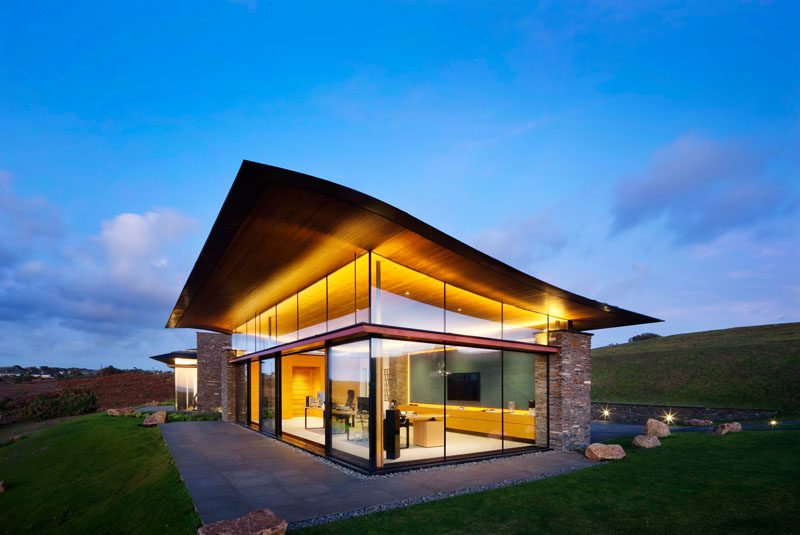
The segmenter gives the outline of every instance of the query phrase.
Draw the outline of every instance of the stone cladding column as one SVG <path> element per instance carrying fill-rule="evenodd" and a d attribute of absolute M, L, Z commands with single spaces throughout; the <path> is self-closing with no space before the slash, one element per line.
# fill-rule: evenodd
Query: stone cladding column
<path fill-rule="evenodd" d="M 197 399 L 198 409 L 202 411 L 210 411 L 219 409 L 222 405 L 222 395 L 223 371 L 226 364 L 231 343 L 231 335 L 209 332 L 197 332 L 197 374 L 198 386 Z"/>
<path fill-rule="evenodd" d="M 535 366 L 536 382 L 536 443 L 545 445 L 539 437 L 547 437 L 547 379 L 550 383 L 549 406 L 549 445 L 552 450 L 571 450 L 588 446 L 590 441 L 591 403 L 591 334 L 571 331 L 552 331 L 549 336 L 549 345 L 559 347 L 561 351 L 547 356 L 536 356 Z M 547 371 L 547 362 L 549 358 L 549 378 Z"/>

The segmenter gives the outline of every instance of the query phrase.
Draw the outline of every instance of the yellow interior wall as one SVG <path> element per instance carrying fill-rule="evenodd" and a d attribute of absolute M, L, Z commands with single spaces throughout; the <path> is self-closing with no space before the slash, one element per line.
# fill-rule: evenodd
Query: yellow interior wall
<path fill-rule="evenodd" d="M 250 382 L 250 407 L 251 421 L 255 423 L 259 423 L 260 397 L 260 366 L 258 361 L 248 363 L 250 366 L 249 372 Z"/>
<path fill-rule="evenodd" d="M 282 418 L 288 419 L 293 417 L 292 410 L 292 391 L 293 375 L 292 371 L 294 366 L 315 368 L 312 375 L 313 392 L 308 394 L 316 396 L 316 391 L 325 391 L 324 382 L 325 356 L 320 355 L 309 355 L 299 354 L 281 357 L 281 370 Z"/>

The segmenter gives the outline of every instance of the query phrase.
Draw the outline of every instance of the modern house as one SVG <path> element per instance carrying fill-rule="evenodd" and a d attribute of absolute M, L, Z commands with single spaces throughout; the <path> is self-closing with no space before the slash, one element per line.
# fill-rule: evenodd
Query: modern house
<path fill-rule="evenodd" d="M 541 449 L 572 449 L 588 445 L 590 417 L 590 335 L 584 331 L 653 322 L 659 320 L 579 296 L 525 274 L 449 236 L 402 211 L 365 194 L 331 182 L 280 168 L 244 161 L 166 326 L 214 331 L 197 333 L 198 405 L 201 410 L 222 407 L 223 418 L 366 472 L 379 472 L 412 466 Z"/>
<path fill-rule="evenodd" d="M 175 390 L 175 399 L 174 408 L 181 411 L 188 410 L 194 410 L 197 406 L 197 393 L 198 389 L 197 378 L 197 351 L 193 349 L 187 349 L 149 357 L 163 363 L 173 370 L 174 374 Z"/>

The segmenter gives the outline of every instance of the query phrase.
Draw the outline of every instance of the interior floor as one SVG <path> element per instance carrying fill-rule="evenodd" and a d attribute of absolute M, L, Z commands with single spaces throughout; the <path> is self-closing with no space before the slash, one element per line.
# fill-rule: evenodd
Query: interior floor
<path fill-rule="evenodd" d="M 531 442 L 525 442 L 508 438 L 503 441 L 499 438 L 476 435 L 447 430 L 446 437 L 448 456 L 452 456 L 500 451 L 503 447 L 507 449 L 532 446 Z M 340 428 L 336 428 L 332 436 L 332 449 L 366 459 L 369 455 L 369 437 L 368 429 L 357 426 L 350 429 L 349 436 Z M 282 420 L 283 432 L 288 433 L 312 442 L 324 445 L 325 439 L 323 424 L 323 418 L 308 416 L 307 429 L 303 416 Z M 396 459 L 385 459 L 386 464 L 401 462 L 418 461 L 444 457 L 444 447 L 423 447 L 414 445 L 414 430 L 410 426 L 409 447 L 406 448 L 405 427 L 400 432 L 400 456 Z"/>

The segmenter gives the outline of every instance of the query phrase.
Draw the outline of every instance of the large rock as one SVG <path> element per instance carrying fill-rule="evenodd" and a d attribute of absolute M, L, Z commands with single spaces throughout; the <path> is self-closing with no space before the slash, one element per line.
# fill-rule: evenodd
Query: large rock
<path fill-rule="evenodd" d="M 720 424 L 713 428 L 710 432 L 711 434 L 720 435 L 724 435 L 730 432 L 739 432 L 742 430 L 740 422 L 732 422 L 730 423 L 726 423 Z"/>
<path fill-rule="evenodd" d="M 117 409 L 112 408 L 107 410 L 107 414 L 110 416 L 115 417 L 130 414 L 134 414 L 135 410 L 130 407 L 121 408 Z"/>
<path fill-rule="evenodd" d="M 654 435 L 655 436 L 663 438 L 664 437 L 670 436 L 670 431 L 668 426 L 663 422 L 653 419 L 648 419 L 644 426 L 644 434 L 650 436 Z"/>
<path fill-rule="evenodd" d="M 656 435 L 637 435 L 633 440 L 633 446 L 647 449 L 662 445 Z"/>
<path fill-rule="evenodd" d="M 10 438 L 10 442 L 15 443 L 21 440 L 23 436 L 19 435 L 15 435 Z"/>
<path fill-rule="evenodd" d="M 150 414 L 146 417 L 144 421 L 141 425 L 147 427 L 155 426 L 159 424 L 163 424 L 166 423 L 167 415 L 167 411 L 157 411 L 157 412 Z"/>
<path fill-rule="evenodd" d="M 691 426 L 709 426 L 713 424 L 713 421 L 709 420 L 701 419 L 691 419 L 686 422 L 686 423 Z"/>
<path fill-rule="evenodd" d="M 268 509 L 259 509 L 239 518 L 228 520 L 220 521 L 202 526 L 197 533 L 199 535 L 282 535 L 286 532 L 287 526 L 287 522 L 273 513 Z"/>
<path fill-rule="evenodd" d="M 6 490 L 6 486 L 4 481 L 0 481 L 0 493 L 2 493 Z"/>
<path fill-rule="evenodd" d="M 625 457 L 624 449 L 619 445 L 614 444 L 610 445 L 599 443 L 592 443 L 586 448 L 585 455 L 588 459 L 596 461 L 620 459 Z"/>

